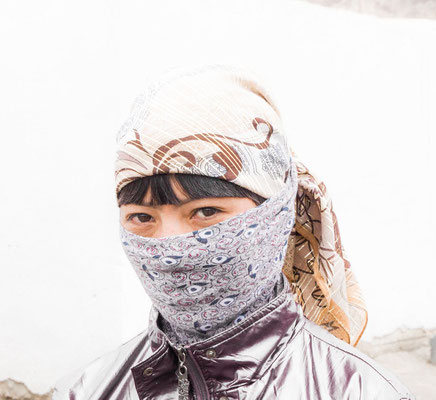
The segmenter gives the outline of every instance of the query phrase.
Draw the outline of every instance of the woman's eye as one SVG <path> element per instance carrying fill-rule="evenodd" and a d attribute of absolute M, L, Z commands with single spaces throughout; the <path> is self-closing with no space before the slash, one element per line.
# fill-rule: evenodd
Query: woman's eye
<path fill-rule="evenodd" d="M 197 215 L 202 218 L 210 217 L 216 215 L 219 211 L 218 209 L 211 207 L 206 207 L 199 209 L 194 213 Z"/>
<path fill-rule="evenodd" d="M 133 214 L 129 216 L 128 220 L 132 220 L 134 221 L 135 217 L 141 223 L 143 223 L 150 222 L 150 221 L 152 217 L 148 214 L 140 213 L 136 213 L 138 214 Z"/>

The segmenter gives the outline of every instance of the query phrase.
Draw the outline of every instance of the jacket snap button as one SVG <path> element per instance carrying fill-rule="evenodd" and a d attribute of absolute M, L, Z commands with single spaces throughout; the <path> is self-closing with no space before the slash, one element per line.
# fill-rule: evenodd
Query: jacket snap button
<path fill-rule="evenodd" d="M 213 349 L 208 349 L 206 352 L 206 357 L 210 359 L 212 359 L 216 357 L 216 351 Z M 223 397 L 218 400 L 224 400 L 228 398 L 225 396 L 221 396 Z"/>
<path fill-rule="evenodd" d="M 152 375 L 153 371 L 153 368 L 151 367 L 147 367 L 149 368 L 144 369 L 143 374 L 143 376 L 148 376 Z"/>

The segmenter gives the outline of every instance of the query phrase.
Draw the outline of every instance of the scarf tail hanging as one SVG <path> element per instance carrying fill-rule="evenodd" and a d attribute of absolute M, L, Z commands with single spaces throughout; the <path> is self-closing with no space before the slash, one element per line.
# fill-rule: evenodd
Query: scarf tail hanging
<path fill-rule="evenodd" d="M 321 326 L 340 339 L 354 346 L 358 343 L 367 325 L 367 311 L 359 285 L 352 271 L 341 241 L 337 219 L 332 207 L 332 203 L 324 183 L 315 177 L 303 163 L 299 160 L 293 151 L 292 153 L 298 172 L 298 191 L 295 202 L 296 216 L 296 222 L 289 238 L 289 243 L 283 271 L 290 284 L 296 300 L 301 304 L 306 317 Z"/>

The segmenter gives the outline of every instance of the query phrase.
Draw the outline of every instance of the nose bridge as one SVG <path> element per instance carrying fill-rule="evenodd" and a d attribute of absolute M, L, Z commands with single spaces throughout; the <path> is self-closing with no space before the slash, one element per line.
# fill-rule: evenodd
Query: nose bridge
<path fill-rule="evenodd" d="M 188 222 L 184 219 L 179 210 L 175 209 L 176 210 L 166 210 L 161 213 L 159 220 L 159 225 L 155 237 L 162 237 L 173 236 L 189 232 L 192 230 Z"/>

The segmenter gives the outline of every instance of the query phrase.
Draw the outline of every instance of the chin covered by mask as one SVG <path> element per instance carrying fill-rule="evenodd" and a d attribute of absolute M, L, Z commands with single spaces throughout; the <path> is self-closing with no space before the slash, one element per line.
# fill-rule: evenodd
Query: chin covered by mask
<path fill-rule="evenodd" d="M 281 283 L 282 270 L 289 237 L 295 221 L 294 203 L 297 189 L 296 173 L 294 169 L 284 188 L 274 196 L 258 206 L 219 223 L 200 230 L 185 234 L 161 238 L 149 238 L 136 235 L 120 227 L 120 235 L 125 252 L 155 308 L 159 311 L 164 329 L 172 341 L 179 344 L 188 344 L 210 337 L 232 325 L 240 322 L 250 314 L 273 299 L 277 291 L 277 285 Z"/>

